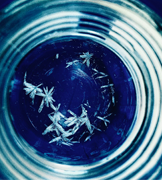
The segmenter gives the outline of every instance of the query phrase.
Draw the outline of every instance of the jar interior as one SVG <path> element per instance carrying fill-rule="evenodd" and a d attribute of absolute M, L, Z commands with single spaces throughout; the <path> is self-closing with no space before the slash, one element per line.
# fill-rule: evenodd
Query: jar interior
<path fill-rule="evenodd" d="M 132 76 L 120 57 L 103 45 L 88 38 L 69 36 L 61 38 L 56 38 L 45 41 L 32 49 L 20 62 L 16 68 L 10 85 L 9 106 L 14 127 L 18 135 L 27 141 L 28 144 L 44 157 L 53 161 L 64 163 L 79 162 L 86 164 L 100 160 L 115 151 L 125 140 L 129 134 L 135 121 L 136 103 L 136 91 Z"/>

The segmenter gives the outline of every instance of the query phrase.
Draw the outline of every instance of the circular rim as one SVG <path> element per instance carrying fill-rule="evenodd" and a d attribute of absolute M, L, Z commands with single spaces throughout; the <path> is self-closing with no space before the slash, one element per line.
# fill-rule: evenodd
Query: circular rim
<path fill-rule="evenodd" d="M 40 178 L 45 179 L 62 178 L 91 179 L 89 178 L 108 179 L 114 178 L 123 179 L 133 178 L 139 179 L 147 176 L 149 171 L 155 170 L 155 173 L 159 174 L 161 166 L 160 164 L 162 148 L 162 132 L 160 127 L 162 126 L 162 78 L 160 74 L 162 70 L 162 47 L 160 43 L 162 39 L 161 35 L 158 31 L 158 25 L 146 12 L 127 1 L 117 1 L 113 2 L 101 0 L 99 1 L 85 0 L 81 1 L 67 0 L 65 1 L 39 1 L 41 2 L 33 1 L 29 3 L 21 2 L 15 2 L 5 9 L 5 14 L 1 22 L 4 25 L 0 33 L 3 37 L 0 46 L 2 50 L 0 67 L 1 71 L 0 84 L 2 95 L 0 100 L 1 110 L 1 130 L 0 135 L 2 143 L 1 150 L 2 154 L 1 163 L 3 168 L 8 171 L 9 176 L 13 176 L 19 179 L 33 179 Z M 11 119 L 8 110 L 8 88 L 15 68 L 20 61 L 32 48 L 41 43 L 52 38 L 64 37 L 69 35 L 83 37 L 93 38 L 94 41 L 98 42 L 107 47 L 117 54 L 123 61 L 132 75 L 137 93 L 137 109 L 133 127 L 124 143 L 115 151 L 107 157 L 100 161 L 86 165 L 72 165 L 55 163 L 43 158 L 22 139 L 17 135 L 12 126 Z M 32 9 L 33 6 L 36 7 L 35 11 L 44 10 L 44 15 L 39 13 L 23 22 L 20 19 L 19 12 L 25 17 L 26 13 L 25 9 Z M 83 24 L 92 26 L 87 30 L 78 26 L 82 17 L 86 18 Z M 19 22 L 18 25 L 11 27 L 15 22 Z M 65 4 L 68 7 L 66 12 L 64 9 Z M 100 12 L 93 11 L 99 8 Z M 53 8 L 55 8 L 56 12 L 52 12 Z M 15 19 L 11 18 L 14 14 Z M 88 19 L 92 20 L 89 23 Z M 5 32 L 6 28 L 8 32 Z M 154 161 L 155 157 L 157 161 Z"/>

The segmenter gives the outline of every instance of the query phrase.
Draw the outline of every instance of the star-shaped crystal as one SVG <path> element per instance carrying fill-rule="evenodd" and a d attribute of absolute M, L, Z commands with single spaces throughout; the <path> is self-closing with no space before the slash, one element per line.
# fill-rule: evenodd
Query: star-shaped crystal
<path fill-rule="evenodd" d="M 27 82 L 26 79 L 26 72 L 24 78 L 24 83 L 23 83 L 25 87 L 24 90 L 26 91 L 26 95 L 30 94 L 29 95 L 29 96 L 32 100 L 32 104 L 34 104 L 34 100 L 36 95 L 40 93 L 42 93 L 42 89 L 40 88 L 39 87 L 43 84 L 39 84 L 38 86 L 31 85 L 33 84 Z"/>
<path fill-rule="evenodd" d="M 86 63 L 86 64 L 89 68 L 90 64 L 90 60 L 93 55 L 93 53 L 89 54 L 91 53 L 87 52 L 86 53 L 82 53 L 84 54 L 79 56 L 84 59 L 83 64 Z"/>
<path fill-rule="evenodd" d="M 109 123 L 111 122 L 106 118 L 110 115 L 102 117 L 101 116 L 97 116 L 98 119 L 103 121 L 106 127 L 108 122 Z"/>
<path fill-rule="evenodd" d="M 44 97 L 43 98 L 40 106 L 38 112 L 40 113 L 42 110 L 45 104 L 48 108 L 50 104 L 51 107 L 53 105 L 53 101 L 54 103 L 55 101 L 52 96 L 53 94 L 54 87 L 52 87 L 48 92 L 48 87 L 44 88 L 43 87 L 44 93 L 39 93 L 36 95 L 40 96 Z"/>
<path fill-rule="evenodd" d="M 75 60 L 73 61 L 65 63 L 67 64 L 66 68 L 67 68 L 73 65 L 73 64 L 76 65 L 79 61 L 80 60 Z"/>

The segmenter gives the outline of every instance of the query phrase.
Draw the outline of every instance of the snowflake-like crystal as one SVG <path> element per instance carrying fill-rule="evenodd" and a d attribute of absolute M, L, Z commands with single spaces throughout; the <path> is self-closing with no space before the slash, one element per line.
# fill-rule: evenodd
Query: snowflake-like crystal
<path fill-rule="evenodd" d="M 65 63 L 67 64 L 66 68 L 67 68 L 73 65 L 74 63 L 76 65 L 79 61 L 80 60 L 75 60 L 73 61 Z"/>
<path fill-rule="evenodd" d="M 102 116 L 97 116 L 98 119 L 103 121 L 106 127 L 108 122 L 109 123 L 111 122 L 106 118 L 109 116 L 100 117 Z"/>
<path fill-rule="evenodd" d="M 51 107 L 53 105 L 53 101 L 54 103 L 55 101 L 52 96 L 53 94 L 54 87 L 52 87 L 48 92 L 48 87 L 44 88 L 43 87 L 44 93 L 39 93 L 36 95 L 43 97 L 41 104 L 38 111 L 40 113 L 42 110 L 45 104 L 48 108 L 50 104 Z"/>
<path fill-rule="evenodd" d="M 84 54 L 79 56 L 84 59 L 83 64 L 86 63 L 87 67 L 91 66 L 90 65 L 90 60 L 93 55 L 93 53 L 89 54 L 91 53 L 87 52 L 86 53 L 82 53 Z"/>
<path fill-rule="evenodd" d="M 26 72 L 24 78 L 24 83 L 23 83 L 25 87 L 24 89 L 26 93 L 27 96 L 29 93 L 29 96 L 32 100 L 32 104 L 34 104 L 34 102 L 35 96 L 39 94 L 40 93 L 42 93 L 42 89 L 40 88 L 39 87 L 43 84 L 39 84 L 38 86 L 31 85 L 33 84 L 27 82 L 26 79 Z"/>

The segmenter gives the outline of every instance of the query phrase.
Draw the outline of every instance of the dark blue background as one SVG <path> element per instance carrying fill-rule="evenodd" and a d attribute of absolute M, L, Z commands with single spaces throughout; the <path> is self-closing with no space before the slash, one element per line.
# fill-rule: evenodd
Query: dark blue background
<path fill-rule="evenodd" d="M 139 0 L 142 2 L 152 9 L 153 10 L 159 15 L 162 17 L 162 0 Z M 13 1 L 14 0 L 0 0 L 0 9 L 4 8 L 4 7 Z"/>
<path fill-rule="evenodd" d="M 9 105 L 13 119 L 14 126 L 19 134 L 32 146 L 47 158 L 51 158 L 56 161 L 64 160 L 65 161 L 83 161 L 87 163 L 98 160 L 103 157 L 120 146 L 127 136 L 134 119 L 134 114 L 136 107 L 136 95 L 133 81 L 127 69 L 117 56 L 111 51 L 105 47 L 97 43 L 85 38 L 71 37 L 69 36 L 60 40 L 53 39 L 41 44 L 28 53 L 16 68 L 16 71 L 11 88 L 10 101 Z M 59 102 L 61 105 L 59 110 L 64 116 L 69 117 L 67 110 L 69 109 L 79 116 L 80 116 L 81 112 L 80 104 L 84 104 L 88 100 L 91 108 L 86 108 L 90 122 L 102 131 L 94 130 L 94 134 L 90 141 L 84 142 L 84 141 L 88 134 L 85 125 L 73 136 L 76 142 L 82 133 L 85 132 L 79 142 L 70 147 L 62 145 L 58 146 L 56 143 L 48 144 L 53 138 L 50 133 L 42 137 L 42 133 L 45 129 L 45 125 L 49 126 L 51 122 L 47 115 L 52 112 L 50 108 L 44 107 L 41 113 L 38 113 L 38 109 L 41 102 L 40 98 L 36 97 L 33 105 L 31 104 L 31 100 L 24 92 L 23 87 L 24 75 L 27 71 L 27 82 L 31 82 L 36 85 L 43 83 L 42 86 L 52 88 L 54 85 L 55 89 L 53 96 L 55 100 L 54 105 L 57 106 Z M 93 53 L 93 60 L 88 68 L 80 62 L 68 68 L 65 68 L 66 62 L 70 62 L 79 58 L 81 53 L 87 51 L 87 48 L 89 52 Z M 101 85 L 105 85 L 108 81 L 109 78 L 109 84 L 113 84 L 115 102 L 110 103 L 111 101 L 111 89 L 107 89 L 105 94 L 101 94 Z M 103 72 L 109 76 L 106 78 L 97 80 L 93 75 L 92 68 L 97 68 L 98 71 Z M 110 123 L 108 127 L 102 122 L 96 119 L 96 114 L 103 117 L 108 116 Z M 54 59 L 57 53 L 59 54 L 59 59 Z"/>
<path fill-rule="evenodd" d="M 162 0 L 139 0 L 145 4 L 157 13 L 158 15 L 162 17 Z"/>

